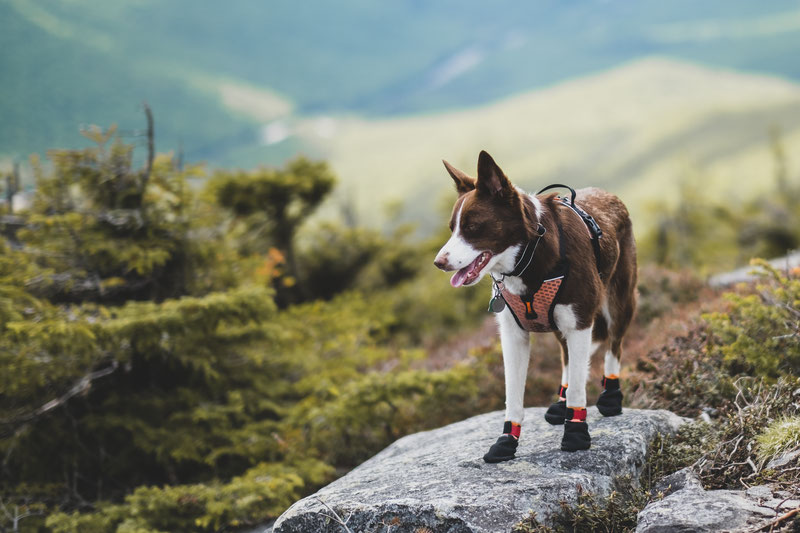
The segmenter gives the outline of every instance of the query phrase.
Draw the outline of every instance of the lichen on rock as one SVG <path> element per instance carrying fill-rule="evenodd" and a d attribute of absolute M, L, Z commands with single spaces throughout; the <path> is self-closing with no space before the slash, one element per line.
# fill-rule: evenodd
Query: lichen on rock
<path fill-rule="evenodd" d="M 485 464 L 481 457 L 497 437 L 503 422 L 503 412 L 499 411 L 478 416 L 434 430 L 410 435 L 399 440 L 343 477 L 295 504 L 275 522 L 274 533 L 307 532 L 345 532 L 332 513 L 336 513 L 352 532 L 415 532 L 419 531 L 493 533 L 510 530 L 533 511 L 542 524 L 554 519 L 562 508 L 562 502 L 575 502 L 580 492 L 590 492 L 600 497 L 610 495 L 616 480 L 626 476 L 637 480 L 645 463 L 650 442 L 659 434 L 673 434 L 685 420 L 670 412 L 626 409 L 622 416 L 603 418 L 595 408 L 590 408 L 588 420 L 593 439 L 591 450 L 569 453 L 560 451 L 561 426 L 551 426 L 544 421 L 544 408 L 528 408 L 515 460 L 497 464 Z"/>

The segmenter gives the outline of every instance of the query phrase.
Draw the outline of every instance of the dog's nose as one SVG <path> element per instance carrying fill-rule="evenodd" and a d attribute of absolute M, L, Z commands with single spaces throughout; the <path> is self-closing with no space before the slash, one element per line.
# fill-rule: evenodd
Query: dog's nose
<path fill-rule="evenodd" d="M 448 259 L 446 254 L 442 256 L 437 256 L 435 260 L 434 261 L 434 265 L 438 268 L 446 271 L 448 267 Z"/>

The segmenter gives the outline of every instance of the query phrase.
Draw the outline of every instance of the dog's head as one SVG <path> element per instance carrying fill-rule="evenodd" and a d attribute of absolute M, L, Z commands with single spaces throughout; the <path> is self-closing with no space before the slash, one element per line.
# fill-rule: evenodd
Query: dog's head
<path fill-rule="evenodd" d="M 474 179 L 444 161 L 444 165 L 455 183 L 459 196 L 455 203 L 450 221 L 451 237 L 440 250 L 434 262 L 435 266 L 445 271 L 458 271 L 451 277 L 451 286 L 456 287 L 476 284 L 488 272 L 507 272 L 512 270 L 518 250 L 532 237 L 530 228 L 536 228 L 538 223 L 536 210 L 524 209 L 523 194 L 510 181 L 488 153 L 481 151 L 478 161 L 478 178 Z"/>

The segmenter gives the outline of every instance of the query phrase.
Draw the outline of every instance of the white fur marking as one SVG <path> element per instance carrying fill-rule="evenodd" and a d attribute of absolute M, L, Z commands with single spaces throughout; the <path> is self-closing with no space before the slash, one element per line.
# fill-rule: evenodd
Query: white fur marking
<path fill-rule="evenodd" d="M 614 375 L 619 376 L 621 368 L 620 362 L 613 354 L 610 349 L 605 353 L 604 368 L 604 375 L 609 376 Z"/>
<path fill-rule="evenodd" d="M 608 330 L 611 330 L 612 325 L 612 321 L 611 316 L 609 311 L 607 298 L 604 298 L 602 302 L 601 309 L 602 314 L 606 322 Z"/>
<path fill-rule="evenodd" d="M 568 385 L 569 381 L 569 372 L 568 374 L 569 365 L 564 365 L 562 369 L 562 372 L 561 385 Z"/>
<path fill-rule="evenodd" d="M 456 216 L 455 225 L 452 235 L 437 254 L 437 262 L 445 259 L 451 270 L 458 270 L 465 267 L 474 261 L 483 250 L 476 249 L 462 237 L 460 229 L 460 221 L 463 205 L 461 205 Z M 489 272 L 499 274 L 513 270 L 520 245 L 513 245 L 502 252 L 491 257 L 486 265 L 480 272 L 477 278 L 467 285 L 475 285 Z M 523 292 L 525 288 L 518 278 L 507 278 L 506 287 L 514 293 L 519 294 Z"/>
<path fill-rule="evenodd" d="M 505 419 L 521 424 L 524 418 L 524 407 L 523 403 L 527 371 L 530 355 L 530 335 L 518 327 L 507 307 L 505 310 L 497 315 L 503 355 L 506 392 L 506 410 Z"/>
<path fill-rule="evenodd" d="M 576 408 L 586 408 L 586 384 L 588 377 L 589 371 L 591 339 L 592 335 L 592 327 L 581 330 L 574 330 L 564 333 L 566 338 L 569 354 L 569 367 L 568 371 L 569 377 L 568 381 L 569 385 L 567 392 L 567 407 Z"/>
<path fill-rule="evenodd" d="M 566 335 L 568 332 L 573 331 L 577 328 L 577 318 L 572 309 L 572 304 L 564 305 L 566 304 L 558 304 L 554 307 L 553 314 L 554 322 L 560 331 Z M 572 354 L 570 350 L 569 355 L 571 361 Z"/>
<path fill-rule="evenodd" d="M 462 238 L 460 230 L 460 219 L 463 206 L 462 203 L 456 216 L 455 226 L 452 234 L 450 238 L 441 249 L 437 255 L 437 259 L 446 257 L 449 264 L 454 270 L 462 268 L 470 264 L 481 253 Z"/>
<path fill-rule="evenodd" d="M 540 220 L 544 210 L 543 206 L 540 200 L 534 194 L 530 194 L 529 197 L 534 207 L 534 211 L 538 221 Z"/>

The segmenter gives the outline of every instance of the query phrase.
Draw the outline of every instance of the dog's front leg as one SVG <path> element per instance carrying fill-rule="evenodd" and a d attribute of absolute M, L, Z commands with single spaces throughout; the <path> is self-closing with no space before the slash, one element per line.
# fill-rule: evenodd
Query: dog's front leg
<path fill-rule="evenodd" d="M 520 434 L 521 424 L 524 418 L 524 399 L 525 385 L 530 354 L 530 334 L 518 327 L 509 310 L 506 309 L 497 316 L 499 327 L 503 356 L 506 391 L 506 412 L 503 433 L 485 456 L 484 461 L 492 463 L 504 461 L 514 458 Z"/>
<path fill-rule="evenodd" d="M 592 350 L 592 327 L 577 329 L 577 321 L 571 305 L 557 305 L 554 311 L 554 317 L 559 328 L 565 338 L 569 355 L 568 376 L 569 387 L 566 392 L 566 407 L 565 428 L 561 446 L 562 451 L 573 451 L 589 449 L 591 441 L 586 420 L 586 387 Z"/>

